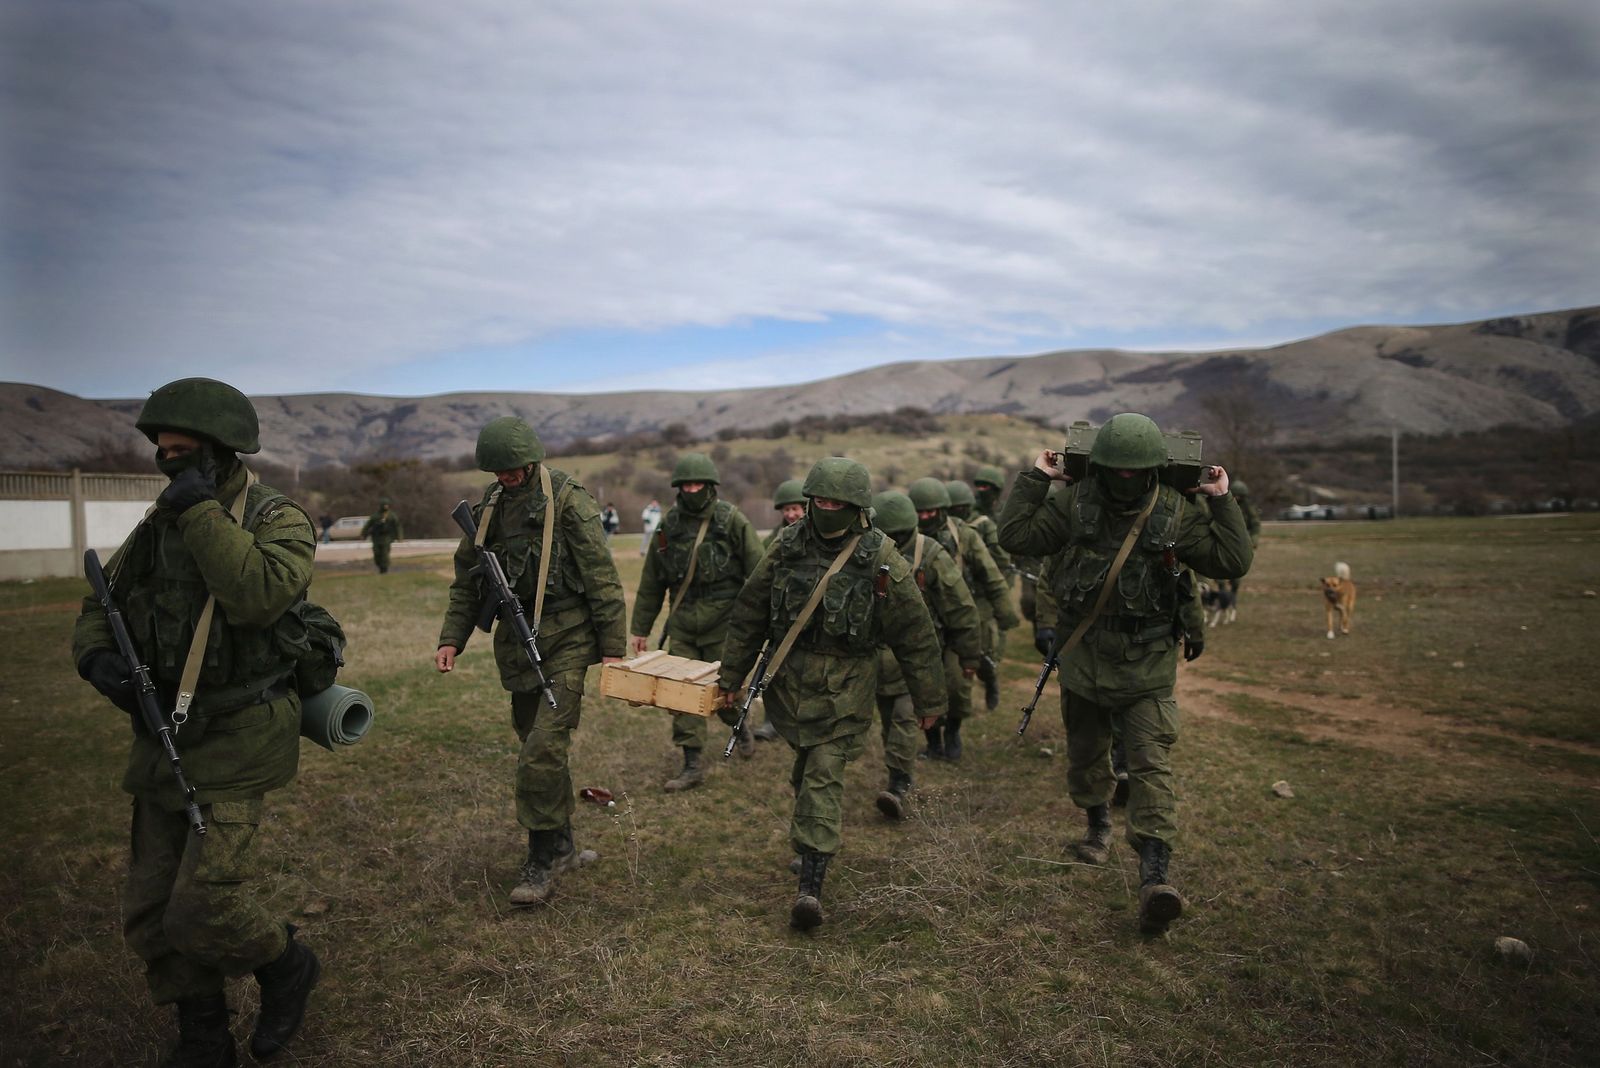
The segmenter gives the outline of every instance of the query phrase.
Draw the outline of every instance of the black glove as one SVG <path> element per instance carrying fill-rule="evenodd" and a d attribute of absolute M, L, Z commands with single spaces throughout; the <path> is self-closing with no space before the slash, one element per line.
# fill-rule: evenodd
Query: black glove
<path fill-rule="evenodd" d="M 1203 654 L 1205 643 L 1203 637 L 1196 635 L 1185 635 L 1183 639 L 1184 655 L 1185 661 L 1193 661 Z"/>
<path fill-rule="evenodd" d="M 108 649 L 97 649 L 86 654 L 77 666 L 81 677 L 119 708 L 131 715 L 137 710 L 137 701 L 131 677 L 131 669 L 127 661 L 118 653 Z"/>
<path fill-rule="evenodd" d="M 159 495 L 156 503 L 159 507 L 181 514 L 197 504 L 216 499 L 215 463 L 207 457 L 202 462 L 179 473 Z"/>
<path fill-rule="evenodd" d="M 1038 628 L 1035 633 L 1035 646 L 1040 655 L 1048 657 L 1055 643 L 1056 633 L 1053 628 Z"/>

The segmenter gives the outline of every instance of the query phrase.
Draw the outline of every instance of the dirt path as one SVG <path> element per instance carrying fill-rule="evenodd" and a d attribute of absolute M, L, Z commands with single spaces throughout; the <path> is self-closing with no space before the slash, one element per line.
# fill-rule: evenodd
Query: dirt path
<path fill-rule="evenodd" d="M 1262 721 L 1240 714 L 1228 706 L 1225 697 L 1244 694 L 1297 712 L 1283 724 L 1311 738 L 1332 740 L 1396 753 L 1425 754 L 1449 753 L 1452 760 L 1487 764 L 1491 759 L 1472 741 L 1486 736 L 1505 740 L 1507 753 L 1553 749 L 1600 758 L 1600 746 L 1582 742 L 1533 737 L 1490 724 L 1460 722 L 1406 705 L 1390 703 L 1366 694 L 1355 697 L 1311 694 L 1276 686 L 1247 684 L 1206 674 L 1200 670 L 1181 671 L 1177 690 L 1185 714 L 1259 727 Z M 1600 790 L 1593 777 L 1554 766 L 1540 772 Z"/>

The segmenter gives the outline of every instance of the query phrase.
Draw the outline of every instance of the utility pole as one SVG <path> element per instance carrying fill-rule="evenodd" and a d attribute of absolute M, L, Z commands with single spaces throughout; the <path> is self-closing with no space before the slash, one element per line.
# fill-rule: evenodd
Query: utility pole
<path fill-rule="evenodd" d="M 1392 447 L 1391 451 L 1392 465 L 1392 503 L 1391 518 L 1398 520 L 1400 513 L 1399 462 L 1399 435 L 1398 426 L 1394 425 L 1392 429 Z"/>

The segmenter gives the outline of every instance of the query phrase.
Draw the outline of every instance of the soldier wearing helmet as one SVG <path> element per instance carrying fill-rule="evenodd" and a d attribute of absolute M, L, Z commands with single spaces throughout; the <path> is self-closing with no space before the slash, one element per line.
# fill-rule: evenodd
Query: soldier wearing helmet
<path fill-rule="evenodd" d="M 493 419 L 479 433 L 476 450 L 477 467 L 496 476 L 473 510 L 482 544 L 497 554 L 538 635 L 546 675 L 558 708 L 548 707 L 536 674 L 509 626 L 495 627 L 494 650 L 503 688 L 510 692 L 513 724 L 521 743 L 514 783 L 517 821 L 527 832 L 527 852 L 509 902 L 518 907 L 541 905 L 550 898 L 558 875 L 580 865 L 585 857 L 574 848 L 571 823 L 575 800 L 568 763 L 571 735 L 579 725 L 586 670 L 592 663 L 620 661 L 626 646 L 624 598 L 618 574 L 606 545 L 597 502 L 571 475 L 544 463 L 545 450 L 535 431 L 519 417 Z M 438 672 L 450 673 L 474 626 L 485 592 L 476 573 L 477 554 L 473 539 L 464 536 L 456 550 L 454 579 L 434 661 Z M 549 560 L 541 559 L 548 534 Z M 542 606 L 537 584 L 544 574 Z"/>
<path fill-rule="evenodd" d="M 1188 504 L 1184 494 L 1158 480 L 1169 453 L 1157 424 L 1141 414 L 1116 414 L 1097 432 L 1085 479 L 1072 483 L 1057 452 L 1046 450 L 1015 481 L 1000 520 L 1002 545 L 1014 553 L 1038 556 L 1061 554 L 1051 567 L 1059 633 L 1069 635 L 1060 660 L 1063 720 L 1068 734 L 1068 785 L 1073 801 L 1086 812 L 1086 834 L 1074 851 L 1089 863 L 1105 863 L 1111 840 L 1110 802 L 1116 789 L 1110 758 L 1113 718 L 1122 717 L 1130 779 L 1125 837 L 1140 857 L 1139 923 L 1145 933 L 1160 933 L 1181 914 L 1185 902 L 1169 881 L 1170 856 L 1177 833 L 1175 791 L 1169 756 L 1178 734 L 1178 711 L 1173 695 L 1182 624 L 1181 577 L 1186 566 L 1221 577 L 1241 577 L 1251 565 L 1252 551 L 1242 517 L 1222 467 L 1207 467 L 1197 493 L 1205 505 Z M 1047 495 L 1053 483 L 1070 483 L 1062 492 Z M 1106 581 L 1120 556 L 1123 560 L 1113 582 Z"/>
<path fill-rule="evenodd" d="M 909 563 L 915 585 L 927 605 L 941 651 L 947 688 L 968 687 L 977 670 L 981 653 L 979 612 L 957 565 L 937 541 L 919 531 L 916 509 L 906 494 L 889 491 L 873 496 L 874 523 L 894 540 L 897 550 Z M 917 720 L 910 693 L 897 660 L 886 647 L 880 651 L 879 678 L 876 699 L 881 721 L 888 784 L 877 800 L 878 810 L 891 819 L 903 818 L 917 757 L 917 728 L 932 729 L 937 720 Z"/>
<path fill-rule="evenodd" d="M 374 563 L 380 574 L 388 572 L 392 543 L 403 536 L 399 516 L 392 510 L 389 498 L 382 498 L 377 511 L 370 515 L 362 530 L 362 536 L 370 538 Z"/>
<path fill-rule="evenodd" d="M 1001 573 L 978 532 L 951 513 L 952 501 L 947 484 L 936 478 L 928 477 L 915 480 L 908 489 L 908 495 L 916 508 L 921 531 L 937 540 L 956 562 L 970 590 L 980 615 L 980 637 L 991 620 L 999 630 L 1009 629 L 1020 622 Z M 927 747 L 923 754 L 929 759 L 960 760 L 963 752 L 962 725 L 972 712 L 971 684 L 963 678 L 952 688 L 948 713 L 943 723 L 926 731 Z M 990 648 L 983 651 L 985 656 L 993 655 Z"/>
<path fill-rule="evenodd" d="M 1010 576 L 1014 569 L 1009 555 L 999 545 L 997 523 L 985 513 L 974 511 L 978 502 L 973 490 L 964 480 L 953 480 L 945 483 L 952 502 L 948 513 L 978 533 L 1001 575 L 1006 587 L 1006 602 L 1010 602 Z M 1000 698 L 998 665 L 1004 654 L 1006 628 L 1001 626 L 991 605 L 986 602 L 983 612 L 982 638 L 983 652 L 977 676 L 984 683 L 986 708 L 992 712 L 998 707 Z M 1020 621 L 1012 612 L 1013 625 Z"/>
<path fill-rule="evenodd" d="M 703 661 L 715 661 L 726 634 L 727 621 L 734 599 L 764 552 L 754 526 L 735 505 L 718 497 L 720 477 L 713 460 L 701 452 L 688 452 L 679 457 L 670 478 L 677 497 L 651 541 L 639 582 L 630 629 L 632 653 L 643 653 L 664 599 L 670 598 L 663 643 L 675 655 Z M 707 735 L 707 719 L 700 715 L 677 714 L 672 717 L 672 742 L 682 750 L 682 769 L 665 783 L 664 790 L 675 793 L 702 784 L 706 773 L 702 757 Z M 754 752 L 754 737 L 747 727 L 738 741 L 742 757 Z"/>
<path fill-rule="evenodd" d="M 783 529 L 803 519 L 805 514 L 806 500 L 802 492 L 803 480 L 797 478 L 785 480 L 774 490 L 773 507 L 779 514 L 779 522 L 763 540 L 763 551 L 769 550 Z"/>
<path fill-rule="evenodd" d="M 790 914 L 790 925 L 806 931 L 822 922 L 821 892 L 828 863 L 839 850 L 844 767 L 862 753 L 873 716 L 881 646 L 887 646 L 900 664 L 919 720 L 942 716 L 946 701 L 943 671 L 931 618 L 906 563 L 887 534 L 872 525 L 870 479 L 866 467 L 842 456 L 817 461 L 801 487 L 807 500 L 806 519 L 785 529 L 741 589 L 729 621 L 719 680 L 725 703 L 731 705 L 764 646 L 770 655 L 787 650 L 765 689 L 766 714 L 795 754 L 790 780 L 795 797 L 789 840 L 798 858 L 799 890 Z M 814 603 L 804 627 L 795 625 Z"/>
<path fill-rule="evenodd" d="M 253 874 L 264 869 L 256 833 L 269 791 L 287 785 L 297 774 L 301 707 L 294 685 L 295 662 L 276 632 L 310 584 L 316 540 L 313 524 L 300 507 L 258 481 L 238 456 L 260 451 L 257 415 L 249 399 L 232 386 L 210 379 L 190 377 L 154 390 L 135 422 L 156 447 L 155 465 L 171 481 L 107 565 L 111 594 L 171 716 L 185 776 L 193 787 L 207 831 L 191 832 L 174 776 L 154 736 L 137 728 L 122 786 L 133 796 L 132 849 L 122 902 L 125 939 L 146 964 L 146 980 L 157 1004 L 176 1003 L 180 1041 L 169 1063 L 236 1063 L 224 980 L 253 972 L 260 988 L 260 1008 L 250 1048 L 258 1059 L 279 1052 L 297 1032 L 320 969 L 315 953 L 294 938 L 295 928 L 256 898 Z M 80 675 L 127 713 L 137 713 L 129 665 L 118 650 L 99 600 L 88 598 L 74 628 L 73 650 Z"/>

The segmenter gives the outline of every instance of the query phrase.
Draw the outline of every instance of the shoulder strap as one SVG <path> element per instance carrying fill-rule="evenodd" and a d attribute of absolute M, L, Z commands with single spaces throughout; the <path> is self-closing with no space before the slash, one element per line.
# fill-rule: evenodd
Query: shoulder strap
<path fill-rule="evenodd" d="M 688 566 L 683 581 L 672 594 L 666 620 L 664 621 L 660 647 L 665 647 L 668 637 L 668 630 L 671 618 L 681 605 L 690 587 L 696 572 L 698 557 L 698 551 L 709 528 L 714 510 L 710 508 L 699 526 L 690 553 Z"/>
<path fill-rule="evenodd" d="M 946 526 L 951 536 L 955 547 L 953 554 L 958 570 L 964 570 L 963 554 L 961 548 L 960 534 L 953 517 L 946 516 Z"/>
<path fill-rule="evenodd" d="M 180 681 L 172 721 L 174 733 L 189 719 L 189 709 L 192 704 L 215 610 L 215 596 L 209 593 L 196 626 Z M 251 487 L 258 481 L 256 473 L 246 467 L 246 481 L 228 508 L 236 523 L 243 527 L 246 500 Z"/>
<path fill-rule="evenodd" d="M 1118 552 L 1109 569 L 1098 596 L 1090 612 L 1078 625 L 1067 639 L 1058 646 L 1054 655 L 1057 660 L 1066 655 L 1078 644 L 1106 606 L 1118 576 L 1139 538 L 1160 494 L 1159 487 L 1137 517 L 1123 540 Z"/>
<path fill-rule="evenodd" d="M 535 627 L 541 619 L 550 565 L 554 529 L 558 519 L 559 502 L 554 497 L 547 463 L 539 463 L 540 488 L 546 499 L 546 505 L 541 536 L 541 553 L 535 593 L 534 615 Z M 569 483 L 563 482 L 563 497 Z"/>
<path fill-rule="evenodd" d="M 491 490 L 486 502 L 480 514 L 477 530 L 474 540 L 474 546 L 481 549 L 485 543 L 487 532 L 496 507 L 501 495 L 503 487 L 497 482 Z"/>
<path fill-rule="evenodd" d="M 914 540 L 914 548 L 913 557 L 911 561 L 911 567 L 914 573 L 920 567 L 923 551 L 925 535 L 918 533 Z"/>
<path fill-rule="evenodd" d="M 799 635 L 805 628 L 820 603 L 830 581 L 843 567 L 864 536 L 858 533 L 849 540 L 824 573 L 795 621 L 788 630 L 767 666 L 765 679 L 770 681 L 774 677 L 792 648 Z"/>

